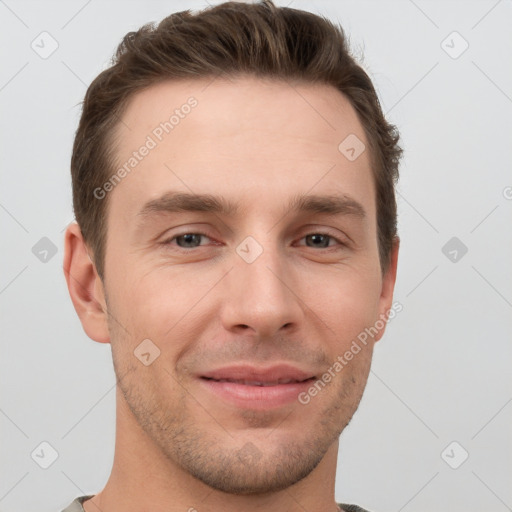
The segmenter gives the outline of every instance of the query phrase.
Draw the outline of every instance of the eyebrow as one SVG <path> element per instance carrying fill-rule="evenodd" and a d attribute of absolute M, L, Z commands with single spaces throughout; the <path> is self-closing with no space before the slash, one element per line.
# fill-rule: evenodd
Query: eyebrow
<path fill-rule="evenodd" d="M 142 208 L 136 216 L 146 218 L 158 213 L 197 212 L 209 212 L 229 216 L 233 216 L 240 212 L 240 203 L 230 201 L 222 197 L 209 194 L 197 194 L 171 191 L 164 194 L 160 197 L 149 201 Z M 364 207 L 351 197 L 344 195 L 312 195 L 298 194 L 292 197 L 283 213 L 296 212 L 302 212 L 333 215 L 352 215 L 363 219 L 367 216 Z"/>

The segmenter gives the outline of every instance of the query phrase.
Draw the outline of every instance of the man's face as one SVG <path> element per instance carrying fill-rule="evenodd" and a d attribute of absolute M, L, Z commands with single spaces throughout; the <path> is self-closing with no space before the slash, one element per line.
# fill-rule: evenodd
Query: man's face
<path fill-rule="evenodd" d="M 145 143 L 151 150 L 110 193 L 104 283 L 110 318 L 109 325 L 114 364 L 125 403 L 121 403 L 169 462 L 213 487 L 227 492 L 250 493 L 276 490 L 291 485 L 310 473 L 334 444 L 358 406 L 371 365 L 372 339 L 306 404 L 298 400 L 348 350 L 356 337 L 390 308 L 393 277 L 381 276 L 377 240 L 375 193 L 368 150 L 351 162 L 337 147 L 351 133 L 368 145 L 361 125 L 347 99 L 330 86 L 296 86 L 241 77 L 234 82 L 219 79 L 162 83 L 134 96 L 119 126 L 118 162 L 120 167 Z M 170 208 L 175 193 L 215 196 L 220 201 L 238 206 L 230 211 Z M 291 203 L 301 196 L 338 200 L 337 209 L 289 209 Z M 156 129 L 191 97 L 198 103 L 180 110 L 179 121 L 167 132 Z M 144 339 L 145 360 L 161 354 L 145 366 L 134 353 Z"/>

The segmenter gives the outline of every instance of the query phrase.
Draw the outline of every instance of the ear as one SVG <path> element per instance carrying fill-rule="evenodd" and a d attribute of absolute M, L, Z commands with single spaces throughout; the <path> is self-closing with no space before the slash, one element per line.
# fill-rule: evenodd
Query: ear
<path fill-rule="evenodd" d="M 381 294 L 379 302 L 379 320 L 383 319 L 386 321 L 389 315 L 389 312 L 392 308 L 393 294 L 396 280 L 398 257 L 400 241 L 397 236 L 393 241 L 390 257 L 390 261 L 388 267 L 383 276 Z M 385 331 L 386 323 L 384 323 L 384 327 L 374 336 L 374 341 L 377 341 L 381 339 Z"/>
<path fill-rule="evenodd" d="M 63 268 L 70 296 L 84 330 L 88 336 L 95 341 L 102 343 L 110 343 L 110 337 L 108 329 L 108 319 L 103 284 L 89 255 L 88 249 L 83 238 L 79 225 L 75 221 L 67 227 L 65 234 L 65 250 Z"/>

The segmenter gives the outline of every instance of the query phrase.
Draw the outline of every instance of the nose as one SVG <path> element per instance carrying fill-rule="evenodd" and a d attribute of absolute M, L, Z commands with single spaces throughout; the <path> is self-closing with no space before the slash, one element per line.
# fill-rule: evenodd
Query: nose
<path fill-rule="evenodd" d="M 225 329 L 238 334 L 250 334 L 263 338 L 270 338 L 277 335 L 282 331 L 291 332 L 296 330 L 304 316 L 304 312 L 301 302 L 299 284 L 291 266 L 286 260 L 285 254 L 276 247 L 263 247 L 263 251 L 255 260 L 250 263 L 235 253 L 233 257 L 234 266 L 224 280 L 224 298 L 221 309 L 221 319 Z"/>

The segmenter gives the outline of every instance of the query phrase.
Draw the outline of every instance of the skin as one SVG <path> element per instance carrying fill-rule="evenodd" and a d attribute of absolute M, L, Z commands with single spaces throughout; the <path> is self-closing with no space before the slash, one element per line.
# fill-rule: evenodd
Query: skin
<path fill-rule="evenodd" d="M 118 128 L 118 159 L 121 166 L 160 122 L 193 95 L 199 103 L 109 194 L 108 223 L 104 283 L 100 280 L 76 222 L 66 230 L 64 269 L 72 301 L 88 336 L 99 343 L 110 343 L 118 382 L 115 456 L 111 475 L 104 489 L 83 504 L 86 512 L 196 511 L 336 511 L 335 480 L 339 436 L 358 407 L 367 380 L 374 343 L 381 338 L 384 328 L 305 406 L 296 400 L 274 409 L 240 408 L 205 389 L 198 373 L 240 362 L 258 365 L 289 363 L 319 377 L 348 350 L 354 338 L 391 309 L 399 242 L 394 245 L 389 268 L 382 274 L 378 254 L 375 195 L 368 150 L 351 162 L 337 149 L 340 142 L 353 132 L 369 147 L 361 124 L 348 100 L 331 86 L 297 84 L 240 77 L 225 79 L 164 82 L 135 95 L 129 105 Z M 146 202 L 168 191 L 215 194 L 243 205 L 236 215 L 201 212 L 159 213 L 141 220 L 138 212 Z M 297 194 L 349 196 L 364 208 L 366 216 L 284 212 L 288 200 Z M 235 249 L 249 235 L 264 249 L 255 262 L 247 263 Z M 160 350 L 160 355 L 146 367 L 133 352 L 147 338 Z M 172 237 L 188 233 L 205 233 L 186 242 Z M 316 233 L 328 233 L 320 245 Z"/>

